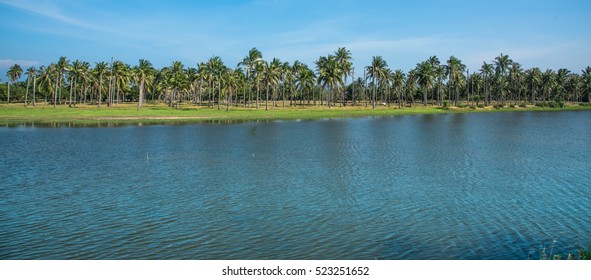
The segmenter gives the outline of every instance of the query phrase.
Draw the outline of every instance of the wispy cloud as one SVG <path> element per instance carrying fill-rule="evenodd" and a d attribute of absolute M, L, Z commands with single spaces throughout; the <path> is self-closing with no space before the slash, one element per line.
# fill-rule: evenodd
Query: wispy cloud
<path fill-rule="evenodd" d="M 92 24 L 83 20 L 74 17 L 66 14 L 62 9 L 48 1 L 30 1 L 24 0 L 18 1 L 0 0 L 0 3 L 35 14 L 41 15 L 60 22 L 77 27 L 82 28 L 94 30 L 102 30 L 101 26 Z"/>
<path fill-rule="evenodd" d="M 16 64 L 20 65 L 22 67 L 28 67 L 36 65 L 40 65 L 41 63 L 37 61 L 22 60 L 8 59 L 0 59 L 0 68 L 8 68 L 13 65 Z"/>

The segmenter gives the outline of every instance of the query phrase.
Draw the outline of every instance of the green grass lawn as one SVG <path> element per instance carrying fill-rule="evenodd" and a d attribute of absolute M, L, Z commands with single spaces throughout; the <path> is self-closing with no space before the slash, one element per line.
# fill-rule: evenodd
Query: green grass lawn
<path fill-rule="evenodd" d="M 164 104 L 146 104 L 138 111 L 134 103 L 114 105 L 110 107 L 104 105 L 99 108 L 89 105 L 81 105 L 71 108 L 66 105 L 60 105 L 55 108 L 45 105 L 31 106 L 25 107 L 21 104 L 0 104 L 0 123 L 30 122 L 45 123 L 74 122 L 86 123 L 110 121 L 125 122 L 154 122 L 183 121 L 187 122 L 225 120 L 277 120 L 310 119 L 400 115 L 480 112 L 505 111 L 546 111 L 591 109 L 591 106 L 567 106 L 563 109 L 559 108 L 543 108 L 531 106 L 524 108 L 517 107 L 513 108 L 507 107 L 496 110 L 492 107 L 471 109 L 467 108 L 444 108 L 433 106 L 424 107 L 420 105 L 404 108 L 381 106 L 371 110 L 371 106 L 347 106 L 343 107 L 335 106 L 331 108 L 315 106 L 296 106 L 283 108 L 279 102 L 279 107 L 270 108 L 266 111 L 263 104 L 259 109 L 239 107 L 230 107 L 230 111 L 226 111 L 224 106 L 219 110 L 205 107 L 190 105 L 181 105 L 180 109 L 171 108 Z"/>

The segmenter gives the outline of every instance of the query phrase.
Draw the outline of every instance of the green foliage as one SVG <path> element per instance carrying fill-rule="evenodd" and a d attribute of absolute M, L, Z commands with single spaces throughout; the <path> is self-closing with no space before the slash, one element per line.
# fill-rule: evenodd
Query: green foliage
<path fill-rule="evenodd" d="M 502 108 L 502 104 L 494 104 L 493 107 L 495 109 L 501 109 Z"/>
<path fill-rule="evenodd" d="M 485 107 L 484 104 L 478 104 L 477 107 L 480 108 L 484 108 Z"/>
<path fill-rule="evenodd" d="M 469 105 L 470 109 L 475 110 L 477 107 L 475 105 L 471 105 L 470 107 Z"/>
<path fill-rule="evenodd" d="M 583 103 L 579 103 L 579 106 L 591 106 L 591 103 L 581 102 Z"/>
<path fill-rule="evenodd" d="M 443 102 L 443 106 L 444 108 L 448 108 L 449 106 L 449 101 L 448 100 L 444 100 Z"/>
<path fill-rule="evenodd" d="M 461 108 L 465 108 L 469 105 L 465 104 L 458 104 L 458 107 Z"/>
<path fill-rule="evenodd" d="M 526 108 L 526 103 L 520 103 L 519 106 L 520 107 L 522 108 Z"/>
<path fill-rule="evenodd" d="M 514 104 L 510 104 L 511 109 L 512 108 L 515 108 L 517 106 Z"/>
<path fill-rule="evenodd" d="M 540 260 L 591 260 L 591 246 L 588 246 L 586 250 L 581 246 L 577 245 L 576 252 L 559 253 L 555 254 L 554 252 L 554 248 L 557 241 L 555 238 L 549 248 L 545 244 L 538 252 Z"/>
<path fill-rule="evenodd" d="M 534 105 L 537 107 L 539 107 L 543 108 L 548 107 L 548 102 L 538 102 Z"/>

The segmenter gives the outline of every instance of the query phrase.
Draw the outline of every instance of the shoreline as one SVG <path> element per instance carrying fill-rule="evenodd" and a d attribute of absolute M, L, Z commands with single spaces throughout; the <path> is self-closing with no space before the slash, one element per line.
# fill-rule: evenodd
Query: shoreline
<path fill-rule="evenodd" d="M 239 107 L 230 107 L 229 111 L 201 106 L 185 105 L 178 110 L 161 103 L 146 105 L 138 111 L 135 103 L 117 104 L 110 107 L 104 106 L 98 108 L 93 105 L 80 105 L 70 108 L 66 105 L 60 105 L 54 109 L 52 105 L 25 106 L 21 103 L 0 105 L 0 124 L 5 125 L 22 123 L 57 124 L 63 123 L 86 124 L 109 122 L 127 124 L 140 122 L 153 123 L 173 123 L 177 122 L 190 123 L 195 123 L 215 121 L 263 121 L 286 120 L 311 120 L 318 119 L 368 117 L 409 115 L 502 112 L 570 111 L 591 110 L 591 106 L 568 105 L 563 108 L 556 108 L 540 107 L 529 105 L 524 108 L 519 106 L 498 108 L 490 106 L 484 108 L 456 107 L 449 107 L 445 108 L 431 105 L 425 107 L 421 105 L 400 108 L 396 106 L 371 108 L 362 105 L 338 107 L 316 106 L 310 105 L 306 106 L 276 107 L 269 110 Z"/>

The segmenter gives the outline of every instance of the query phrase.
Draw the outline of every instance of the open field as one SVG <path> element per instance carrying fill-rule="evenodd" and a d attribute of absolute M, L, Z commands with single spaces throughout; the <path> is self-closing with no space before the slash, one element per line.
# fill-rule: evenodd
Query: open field
<path fill-rule="evenodd" d="M 532 106 L 523 107 L 506 107 L 498 109 L 491 106 L 485 108 L 455 107 L 445 108 L 434 106 L 424 107 L 420 105 L 404 108 L 380 106 L 375 109 L 363 106 L 327 107 L 312 106 L 274 107 L 265 112 L 264 105 L 259 109 L 239 107 L 230 107 L 229 112 L 223 108 L 219 110 L 201 106 L 184 105 L 178 110 L 161 103 L 153 104 L 145 104 L 143 108 L 138 111 L 134 103 L 112 105 L 111 107 L 103 106 L 99 108 L 93 105 L 80 105 L 70 108 L 66 105 L 61 105 L 56 107 L 43 105 L 25 107 L 21 104 L 0 104 L 0 123 L 28 122 L 41 123 L 48 123 L 73 122 L 88 123 L 109 121 L 126 122 L 167 122 L 171 121 L 178 122 L 221 121 L 226 120 L 239 121 L 312 119 L 381 116 L 453 113 L 518 111 L 548 111 L 571 110 L 590 110 L 591 106 L 565 106 L 565 108 L 544 108 Z"/>

